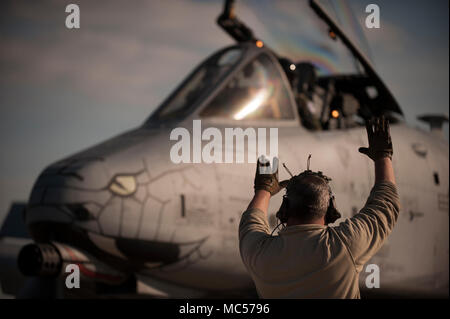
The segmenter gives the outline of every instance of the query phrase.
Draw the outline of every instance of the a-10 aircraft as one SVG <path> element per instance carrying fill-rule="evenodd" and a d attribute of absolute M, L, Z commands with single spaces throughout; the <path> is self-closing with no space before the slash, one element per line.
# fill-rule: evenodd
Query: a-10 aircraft
<path fill-rule="evenodd" d="M 309 14 L 315 14 L 329 30 L 330 46 L 343 44 L 359 66 L 360 73 L 317 76 L 314 66 L 306 60 L 293 62 L 273 51 L 235 16 L 232 1 L 226 1 L 224 10 L 216 22 L 238 43 L 217 52 L 200 64 L 141 126 L 50 165 L 39 175 L 26 206 L 14 205 L 3 226 L 0 239 L 0 280 L 4 292 L 23 298 L 44 297 L 109 296 L 113 294 L 142 294 L 154 297 L 256 297 L 255 288 L 240 259 L 237 231 L 241 213 L 246 209 L 252 194 L 255 163 L 173 163 L 169 155 L 174 142 L 168 138 L 174 128 L 184 127 L 193 135 L 193 120 L 201 120 L 201 128 L 278 128 L 278 156 L 296 174 L 305 169 L 307 154 L 312 154 L 311 169 L 322 171 L 333 179 L 331 183 L 342 218 L 352 217 L 362 207 L 374 182 L 372 163 L 356 151 L 368 143 L 363 120 L 382 114 L 390 119 L 394 151 L 393 160 L 401 203 L 401 213 L 397 225 L 387 242 L 368 264 L 377 264 L 381 279 L 380 288 L 370 290 L 365 286 L 366 272 L 361 273 L 361 293 L 402 296 L 445 296 L 448 292 L 449 253 L 448 210 L 449 185 L 448 180 L 449 147 L 440 130 L 446 116 L 426 115 L 421 118 L 431 124 L 431 133 L 409 127 L 404 121 L 400 107 L 367 58 L 320 3 L 311 0 Z M 67 264 L 78 264 L 81 277 L 80 289 L 67 289 L 64 283 Z M 277 223 L 275 216 L 283 195 L 279 194 L 271 200 L 268 216 L 272 229 Z M 281 179 L 289 176 L 280 168 Z M 273 260 L 274 267 L 284 260 Z M 27 230 L 21 228 L 22 216 Z M 246 148 L 232 152 L 248 152 Z"/>

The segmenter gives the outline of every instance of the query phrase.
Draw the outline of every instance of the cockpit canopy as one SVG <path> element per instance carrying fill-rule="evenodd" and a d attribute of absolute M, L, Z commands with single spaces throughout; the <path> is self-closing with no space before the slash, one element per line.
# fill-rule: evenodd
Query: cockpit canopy
<path fill-rule="evenodd" d="M 270 57 L 265 53 L 261 53 L 236 73 L 232 77 L 222 89 L 215 97 L 200 113 L 200 117 L 207 118 L 215 117 L 238 120 L 247 120 L 270 119 L 279 120 L 294 119 L 294 113 L 290 98 L 288 89 L 282 77 L 280 72 Z"/>
<path fill-rule="evenodd" d="M 196 69 L 156 111 L 150 118 L 150 120 L 163 121 L 171 120 L 184 117 L 197 106 L 200 99 L 206 97 L 226 74 L 238 63 L 242 56 L 243 50 L 238 47 L 233 47 L 219 52 L 208 59 Z"/>
<path fill-rule="evenodd" d="M 301 62 L 294 65 L 297 78 L 288 77 L 274 54 L 268 48 L 258 48 L 251 44 L 242 44 L 219 51 L 209 58 L 195 70 L 149 119 L 147 123 L 157 123 L 161 124 L 180 121 L 192 115 L 205 119 L 211 119 L 225 121 L 288 121 L 293 125 L 299 125 L 298 118 L 305 128 L 313 130 L 327 130 L 356 127 L 363 124 L 362 119 L 371 115 L 370 104 L 376 102 L 378 91 L 366 90 L 372 86 L 371 80 L 363 75 L 349 75 L 317 76 L 314 65 L 307 62 Z"/>
<path fill-rule="evenodd" d="M 260 50 L 259 54 L 250 53 L 254 56 L 247 62 L 249 51 L 253 51 L 250 45 L 240 45 L 223 50 L 214 55 L 197 68 L 188 78 L 163 104 L 151 117 L 148 121 L 167 121 L 181 119 L 200 108 L 199 117 L 204 118 L 215 118 L 233 120 L 295 120 L 295 107 L 287 80 L 276 59 L 266 50 Z"/>
<path fill-rule="evenodd" d="M 249 0 L 269 32 L 264 32 L 271 49 L 255 36 L 253 32 L 233 14 L 228 2 L 218 20 L 218 24 L 237 41 L 238 45 L 219 51 L 200 65 L 156 111 L 148 120 L 148 124 L 164 125 L 184 120 L 189 116 L 215 120 L 220 119 L 227 121 L 258 121 L 262 120 L 291 122 L 286 125 L 295 125 L 297 118 L 307 128 L 312 130 L 349 128 L 363 124 L 363 120 L 376 115 L 385 115 L 393 122 L 401 120 L 402 112 L 394 97 L 378 75 L 371 62 L 361 27 L 351 12 L 351 8 L 343 2 L 339 7 L 327 0 L 300 1 L 288 6 L 275 6 L 269 10 L 257 10 L 261 6 L 260 2 Z M 299 20 L 298 13 L 306 13 Z"/>

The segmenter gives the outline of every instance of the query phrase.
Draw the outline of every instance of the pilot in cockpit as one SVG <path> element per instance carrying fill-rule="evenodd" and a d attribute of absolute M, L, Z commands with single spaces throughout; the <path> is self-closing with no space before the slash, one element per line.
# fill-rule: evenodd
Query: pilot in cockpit
<path fill-rule="evenodd" d="M 323 89 L 316 85 L 317 76 L 315 67 L 311 63 L 301 62 L 295 64 L 287 58 L 280 58 L 279 61 L 291 85 L 292 91 L 295 98 L 302 125 L 311 130 L 322 130 L 321 118 L 324 101 Z"/>
<path fill-rule="evenodd" d="M 289 81 L 297 106 L 300 119 L 303 126 L 312 131 L 350 128 L 358 126 L 356 119 L 360 106 L 358 100 L 351 94 L 341 92 L 336 93 L 334 86 L 331 82 L 325 89 L 318 84 L 318 76 L 316 67 L 312 64 L 308 62 L 299 62 L 295 64 L 287 58 L 280 58 L 279 61 Z"/>
<path fill-rule="evenodd" d="M 321 120 L 321 116 L 324 105 L 324 94 L 323 89 L 316 85 L 317 76 L 315 67 L 311 63 L 302 62 L 296 64 L 297 81 L 296 85 L 295 96 L 299 111 L 299 114 L 305 127 L 312 130 L 322 130 Z"/>

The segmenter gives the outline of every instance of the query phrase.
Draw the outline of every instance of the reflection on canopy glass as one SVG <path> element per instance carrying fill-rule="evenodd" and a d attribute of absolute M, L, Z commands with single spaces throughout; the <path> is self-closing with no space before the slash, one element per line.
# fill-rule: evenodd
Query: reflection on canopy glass
<path fill-rule="evenodd" d="M 152 118 L 159 120 L 172 118 L 183 115 L 185 111 L 191 107 L 201 96 L 218 83 L 218 82 L 239 60 L 242 55 L 242 50 L 238 48 L 234 48 L 225 51 L 214 56 L 209 59 L 192 74 L 186 81 L 162 107 L 156 111 Z"/>
<path fill-rule="evenodd" d="M 347 74 L 359 73 L 359 66 L 349 51 L 343 44 L 340 39 L 334 40 L 329 37 L 329 28 L 316 14 L 311 8 L 308 0 L 284 0 L 270 1 L 248 0 L 244 2 L 237 2 L 240 19 L 250 25 L 257 37 L 262 39 L 265 43 L 281 56 L 287 57 L 295 62 L 299 61 L 312 63 L 317 69 L 320 75 Z M 347 0 L 318 0 L 327 12 L 367 56 L 368 48 L 361 26 L 355 17 Z"/>
<path fill-rule="evenodd" d="M 243 68 L 236 76 L 231 79 L 225 87 L 201 113 L 201 117 L 212 117 L 227 118 L 236 120 L 251 119 L 294 119 L 293 108 L 290 101 L 288 92 L 278 71 L 269 57 L 265 54 L 262 54 Z"/>

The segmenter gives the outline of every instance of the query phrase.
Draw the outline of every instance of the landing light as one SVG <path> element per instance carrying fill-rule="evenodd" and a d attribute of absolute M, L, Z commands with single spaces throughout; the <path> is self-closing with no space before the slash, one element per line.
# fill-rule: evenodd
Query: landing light
<path fill-rule="evenodd" d="M 291 71 L 294 71 L 296 68 L 295 64 L 290 64 L 289 68 L 290 68 Z"/>

